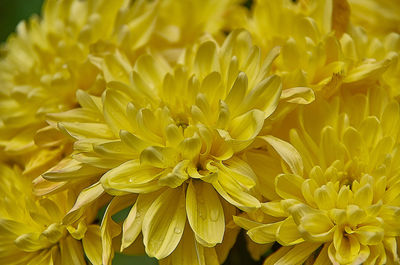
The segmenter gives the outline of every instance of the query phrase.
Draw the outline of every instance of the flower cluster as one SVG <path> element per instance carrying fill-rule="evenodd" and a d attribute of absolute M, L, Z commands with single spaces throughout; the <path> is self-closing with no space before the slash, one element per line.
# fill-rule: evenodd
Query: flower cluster
<path fill-rule="evenodd" d="M 263 264 L 400 264 L 400 151 L 400 2 L 385 0 L 276 0 L 243 2 L 239 0 L 157 0 L 45 0 L 42 15 L 20 23 L 3 47 L 0 58 L 0 264 L 111 264 L 115 253 L 146 254 L 164 265 L 211 265 L 224 263 L 242 228 L 246 231 L 248 251 L 253 259 L 266 258 Z M 120 220 L 122 210 L 128 213 Z M 104 215 L 97 214 L 104 207 Z"/>

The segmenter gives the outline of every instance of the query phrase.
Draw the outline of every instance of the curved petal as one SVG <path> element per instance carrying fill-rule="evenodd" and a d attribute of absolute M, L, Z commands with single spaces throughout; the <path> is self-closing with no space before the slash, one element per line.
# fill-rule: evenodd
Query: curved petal
<path fill-rule="evenodd" d="M 277 231 L 283 222 L 283 221 L 274 223 L 268 224 L 266 224 L 252 228 L 251 228 L 247 233 L 253 241 L 260 244 L 264 244 L 271 243 L 275 241 L 276 241 L 276 237 Z"/>
<path fill-rule="evenodd" d="M 82 242 L 85 254 L 93 265 L 101 265 L 102 263 L 102 254 L 101 235 L 100 227 L 96 225 L 89 225 L 86 233 L 82 240 Z"/>
<path fill-rule="evenodd" d="M 103 175 L 100 181 L 104 188 L 108 192 L 119 191 L 137 193 L 137 192 L 146 193 L 157 190 L 162 187 L 158 185 L 156 178 L 162 174 L 163 170 L 150 166 L 142 165 L 136 160 L 130 160 L 119 166 L 109 171 Z"/>
<path fill-rule="evenodd" d="M 303 164 L 302 159 L 300 155 L 296 149 L 290 144 L 289 143 L 275 137 L 268 135 L 270 136 L 263 136 L 259 138 L 262 139 L 272 146 L 274 149 L 288 165 L 293 173 L 302 176 L 303 172 Z"/>
<path fill-rule="evenodd" d="M 211 184 L 205 183 L 201 181 L 191 181 L 187 189 L 186 200 L 186 210 L 189 223 L 197 238 L 202 239 L 198 242 L 207 247 L 211 247 L 222 242 L 225 228 L 225 222 L 223 209 L 218 196 Z"/>
<path fill-rule="evenodd" d="M 150 256 L 159 259 L 167 257 L 177 246 L 182 236 L 186 220 L 185 203 L 185 196 L 183 188 L 178 188 L 176 189 L 168 189 L 161 194 L 152 204 L 149 208 L 144 218 L 142 226 L 143 240 L 146 249 L 146 253 Z"/>
<path fill-rule="evenodd" d="M 128 215 L 123 224 L 123 233 L 122 238 L 121 251 L 130 246 L 134 242 L 141 232 L 143 219 L 148 209 L 151 205 L 154 200 L 159 196 L 159 192 L 154 192 L 149 194 L 140 194 L 137 199 L 135 204 L 131 209 Z"/>
<path fill-rule="evenodd" d="M 69 236 L 67 236 L 64 240 L 59 243 L 60 246 L 61 258 L 64 264 L 68 264 L 85 265 L 86 263 L 83 252 L 82 247 L 80 242 L 76 240 Z"/>
<path fill-rule="evenodd" d="M 316 250 L 320 247 L 321 243 L 304 242 L 304 243 L 299 244 L 291 248 L 286 248 L 284 252 L 279 253 L 279 249 L 276 253 L 281 255 L 275 255 L 275 253 L 268 257 L 266 261 L 265 260 L 264 265 L 285 265 L 289 264 L 298 265 L 303 264 L 304 261 Z"/>

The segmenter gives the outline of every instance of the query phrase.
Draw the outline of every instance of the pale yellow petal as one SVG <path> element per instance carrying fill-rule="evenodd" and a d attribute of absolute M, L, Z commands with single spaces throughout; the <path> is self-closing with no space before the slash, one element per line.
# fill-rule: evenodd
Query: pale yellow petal
<path fill-rule="evenodd" d="M 135 204 L 131 209 L 128 215 L 123 224 L 123 233 L 122 238 L 121 251 L 123 250 L 132 244 L 140 234 L 142 227 L 142 223 L 145 215 L 148 209 L 151 205 L 154 200 L 158 197 L 159 193 L 157 192 L 146 194 L 140 194 L 137 199 Z"/>
<path fill-rule="evenodd" d="M 201 242 L 204 246 L 209 247 L 215 246 L 217 243 L 221 243 L 223 238 L 225 227 L 225 223 L 223 211 L 219 198 L 212 185 L 201 181 L 191 181 L 187 189 L 186 200 L 186 210 L 189 223 L 197 238 L 201 239 Z"/>
<path fill-rule="evenodd" d="M 260 244 L 264 244 L 271 243 L 277 240 L 276 235 L 277 231 L 281 225 L 283 223 L 281 222 L 275 222 L 277 223 L 265 224 L 250 229 L 247 233 L 251 239 L 255 242 Z"/>
<path fill-rule="evenodd" d="M 162 172 L 162 170 L 151 166 L 141 165 L 138 160 L 130 160 L 117 167 L 112 169 L 102 176 L 100 181 L 107 192 L 118 191 L 135 193 L 140 191 L 142 192 L 146 191 L 147 192 L 154 191 L 162 187 L 157 184 L 156 178 L 159 177 Z"/>
<path fill-rule="evenodd" d="M 270 262 L 274 259 L 274 254 L 267 258 L 267 259 L 264 263 L 264 265 L 285 265 L 289 264 L 294 265 L 300 265 L 316 250 L 320 247 L 321 243 L 304 242 L 304 243 L 297 245 L 292 248 L 278 259 L 272 263 Z"/>
<path fill-rule="evenodd" d="M 296 149 L 290 144 L 289 143 L 275 137 L 271 136 L 261 136 L 260 138 L 264 140 L 274 148 L 274 149 L 288 165 L 293 173 L 302 176 L 303 172 L 303 164 L 302 159 L 300 155 Z"/>
<path fill-rule="evenodd" d="M 69 211 L 64 218 L 63 221 L 66 224 L 70 224 L 77 220 L 84 210 L 89 205 L 99 198 L 100 196 L 104 194 L 104 190 L 100 183 L 96 181 L 96 183 L 86 188 L 80 192 L 73 207 Z"/>
<path fill-rule="evenodd" d="M 125 196 L 119 196 L 115 197 L 109 204 L 104 215 L 101 225 L 102 252 L 102 265 L 110 265 L 114 254 L 114 250 L 112 246 L 112 240 L 121 233 L 121 228 L 118 224 L 113 221 L 111 217 L 116 213 L 129 206 L 135 203 L 136 195 L 127 195 Z"/>
<path fill-rule="evenodd" d="M 150 256 L 159 259 L 167 257 L 177 246 L 182 236 L 186 220 L 185 203 L 185 196 L 183 188 L 177 188 L 175 189 L 168 189 L 161 194 L 152 204 L 149 208 L 143 220 L 142 229 L 143 237 L 143 241 L 146 248 L 146 253 Z"/>

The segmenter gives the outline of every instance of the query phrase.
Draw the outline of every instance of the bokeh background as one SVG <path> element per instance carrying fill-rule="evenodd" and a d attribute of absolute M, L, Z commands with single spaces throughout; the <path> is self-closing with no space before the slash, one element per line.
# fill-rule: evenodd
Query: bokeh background
<path fill-rule="evenodd" d="M 35 14 L 40 15 L 41 8 L 44 0 L 0 0 L 0 43 L 1 45 L 5 44 L 8 36 L 14 32 L 17 25 L 20 21 L 28 19 L 31 16 Z M 242 230 L 238 237 L 237 241 L 224 265 L 261 265 L 263 261 L 255 262 L 251 259 L 246 247 L 245 234 Z M 117 253 L 113 261 L 113 265 L 154 265 L 158 264 L 157 260 L 144 256 L 130 256 Z M 118 219 L 123 220 L 128 215 L 129 209 L 126 209 L 112 217 L 116 222 Z M 250 8 L 252 0 L 244 1 L 244 5 Z M 101 220 L 102 215 L 105 213 L 103 208 L 99 213 L 98 219 Z M 265 256 L 271 253 L 268 251 Z"/>

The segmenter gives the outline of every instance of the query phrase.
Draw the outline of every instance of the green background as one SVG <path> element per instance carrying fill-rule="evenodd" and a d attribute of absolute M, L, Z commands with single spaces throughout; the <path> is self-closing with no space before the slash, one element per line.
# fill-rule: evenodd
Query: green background
<path fill-rule="evenodd" d="M 15 29 L 19 21 L 29 18 L 33 14 L 40 14 L 40 12 L 43 0 L 0 0 L 0 42 L 5 42 L 7 38 Z M 224 265 L 257 265 L 262 264 L 262 261 L 254 262 L 250 257 L 248 252 L 247 252 L 244 232 L 242 231 L 239 236 L 237 241 Z M 157 260 L 144 256 L 129 256 L 117 253 L 113 261 L 113 265 L 153 265 L 157 264 Z M 129 213 L 125 210 L 112 217 L 115 221 L 119 221 L 124 219 L 124 217 Z M 245 5 L 250 8 L 252 1 L 248 0 Z M 104 209 L 99 214 L 99 219 L 101 219 Z"/>

